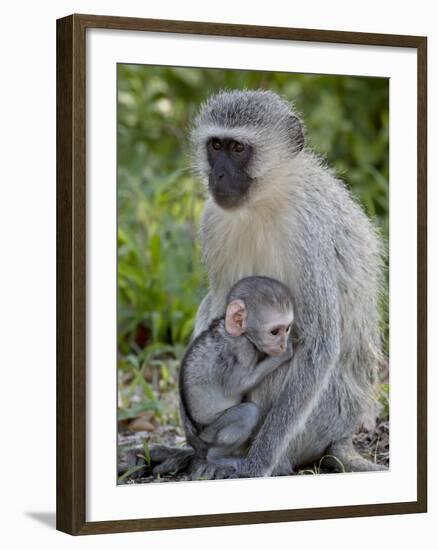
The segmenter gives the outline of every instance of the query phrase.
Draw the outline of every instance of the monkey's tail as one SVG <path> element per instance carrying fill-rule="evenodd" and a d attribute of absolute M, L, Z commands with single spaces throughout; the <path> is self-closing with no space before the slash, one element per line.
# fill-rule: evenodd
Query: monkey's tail
<path fill-rule="evenodd" d="M 359 454 L 354 447 L 351 438 L 346 438 L 332 444 L 327 450 L 327 454 L 324 458 L 324 464 L 329 465 L 339 472 L 356 472 L 379 471 L 383 471 L 387 470 L 387 467 L 372 462 L 366 459 Z"/>
<path fill-rule="evenodd" d="M 151 456 L 151 461 L 158 464 L 154 467 L 152 471 L 154 475 L 161 475 L 173 473 L 174 474 L 187 470 L 191 462 L 195 455 L 194 449 L 190 447 L 177 448 L 168 446 L 160 445 L 151 448 L 150 452 Z"/>
<path fill-rule="evenodd" d="M 138 445 L 125 452 L 124 460 L 118 463 L 118 476 L 122 475 L 132 468 L 135 468 L 135 472 L 130 476 L 133 478 L 141 477 L 146 471 L 148 476 L 152 467 L 152 474 L 166 474 L 183 472 L 189 468 L 191 462 L 195 456 L 195 452 L 193 448 L 189 447 L 173 447 L 165 445 L 151 445 L 149 452 L 149 459 L 147 462 L 144 453 L 144 447 Z"/>
<path fill-rule="evenodd" d="M 188 446 L 180 448 L 163 445 L 152 445 L 149 450 L 150 456 L 150 465 L 153 465 L 152 471 L 153 475 L 177 474 L 183 472 L 190 472 L 192 463 L 195 458 L 205 458 L 208 447 L 200 438 L 192 420 L 188 414 L 182 398 L 180 399 L 180 413 L 186 436 Z M 135 465 L 138 465 L 138 452 L 136 458 Z M 129 461 L 127 466 L 132 465 L 132 459 L 129 465 Z"/>

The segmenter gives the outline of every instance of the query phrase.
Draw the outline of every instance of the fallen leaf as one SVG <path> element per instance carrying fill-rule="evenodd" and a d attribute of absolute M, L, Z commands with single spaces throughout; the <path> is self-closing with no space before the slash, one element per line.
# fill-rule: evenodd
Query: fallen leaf
<path fill-rule="evenodd" d="M 134 432 L 145 431 L 154 431 L 155 429 L 153 424 L 146 418 L 142 416 L 137 418 L 133 420 L 129 423 L 128 428 L 129 430 Z"/>

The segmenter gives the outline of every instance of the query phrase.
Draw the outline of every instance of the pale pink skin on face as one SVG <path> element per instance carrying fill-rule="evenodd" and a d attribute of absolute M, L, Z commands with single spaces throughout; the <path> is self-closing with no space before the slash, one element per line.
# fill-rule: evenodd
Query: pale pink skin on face
<path fill-rule="evenodd" d="M 264 340 L 263 351 L 269 355 L 275 356 L 281 354 L 286 350 L 288 337 L 290 333 L 291 325 L 293 321 L 293 313 L 281 314 L 277 312 L 273 312 L 268 315 L 266 321 L 266 330 Z M 277 334 L 272 334 L 271 331 L 277 331 Z"/>
<path fill-rule="evenodd" d="M 263 335 L 260 336 L 262 341 L 258 343 L 259 349 L 270 356 L 276 356 L 280 355 L 286 351 L 289 336 L 294 316 L 292 311 L 284 313 L 274 310 L 264 312 L 261 322 L 263 327 Z M 247 329 L 247 311 L 244 302 L 239 299 L 235 299 L 229 304 L 226 311 L 225 322 L 225 328 L 230 335 L 237 337 L 245 333 Z"/>

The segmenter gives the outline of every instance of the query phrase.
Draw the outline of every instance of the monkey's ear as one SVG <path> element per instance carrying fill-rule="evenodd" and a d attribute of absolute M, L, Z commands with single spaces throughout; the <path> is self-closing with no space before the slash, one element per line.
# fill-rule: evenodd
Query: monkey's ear
<path fill-rule="evenodd" d="M 301 122 L 297 116 L 291 115 L 289 118 L 289 134 L 291 138 L 292 142 L 293 150 L 294 154 L 298 153 L 303 149 L 305 140 L 303 126 Z"/>
<path fill-rule="evenodd" d="M 228 333 L 232 336 L 240 336 L 246 331 L 247 319 L 247 312 L 245 304 L 242 300 L 236 299 L 231 302 L 227 307 L 225 318 L 225 328 Z"/>

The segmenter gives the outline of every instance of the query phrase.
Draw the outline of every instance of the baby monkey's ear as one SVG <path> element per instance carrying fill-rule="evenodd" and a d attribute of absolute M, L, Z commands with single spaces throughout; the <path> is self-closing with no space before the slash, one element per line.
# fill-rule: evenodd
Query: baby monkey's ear
<path fill-rule="evenodd" d="M 228 333 L 232 336 L 240 336 L 246 331 L 247 321 L 247 312 L 245 304 L 242 300 L 236 299 L 229 303 L 227 307 L 225 318 L 225 328 Z"/>

